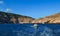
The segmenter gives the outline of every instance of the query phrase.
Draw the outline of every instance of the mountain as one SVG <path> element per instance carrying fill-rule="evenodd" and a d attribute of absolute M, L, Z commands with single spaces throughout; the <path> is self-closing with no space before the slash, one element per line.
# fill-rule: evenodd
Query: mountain
<path fill-rule="evenodd" d="M 34 23 L 60 23 L 60 13 L 57 13 L 49 16 L 45 16 L 47 17 L 37 19 L 31 22 Z"/>
<path fill-rule="evenodd" d="M 11 13 L 5 12 L 0 11 L 0 23 L 3 24 L 9 23 L 10 24 L 15 24 L 26 23 L 31 23 L 32 21 L 33 19 L 34 21 L 34 18 L 27 16 L 20 15 Z"/>

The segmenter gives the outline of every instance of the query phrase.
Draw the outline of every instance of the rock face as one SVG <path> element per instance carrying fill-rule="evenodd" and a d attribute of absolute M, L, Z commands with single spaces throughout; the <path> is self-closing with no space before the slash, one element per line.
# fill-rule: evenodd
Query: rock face
<path fill-rule="evenodd" d="M 47 16 L 43 18 L 35 19 L 31 17 L 27 16 L 20 15 L 11 13 L 8 13 L 0 11 L 0 23 L 4 24 L 8 23 L 11 24 L 15 24 L 28 23 L 60 23 L 60 13 L 54 14 L 50 16 Z"/>
<path fill-rule="evenodd" d="M 53 14 L 53 15 L 42 18 L 38 19 L 33 21 L 32 23 L 60 23 L 60 13 L 56 13 L 58 14 Z"/>
<path fill-rule="evenodd" d="M 24 16 L 16 14 L 11 13 L 7 13 L 0 11 L 0 23 L 2 23 L 7 24 L 5 23 L 15 24 L 26 23 L 30 23 L 35 19 L 33 18 L 28 16 Z"/>

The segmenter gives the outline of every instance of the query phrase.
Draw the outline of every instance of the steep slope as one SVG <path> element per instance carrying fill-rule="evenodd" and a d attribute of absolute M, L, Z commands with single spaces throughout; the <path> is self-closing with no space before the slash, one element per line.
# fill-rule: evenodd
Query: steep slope
<path fill-rule="evenodd" d="M 33 19 L 34 21 L 34 18 L 27 16 L 20 15 L 11 13 L 8 13 L 0 11 L 0 23 L 2 23 L 7 24 L 5 23 L 15 24 L 26 23 L 31 23 L 32 21 Z"/>
<path fill-rule="evenodd" d="M 34 22 L 39 23 L 60 23 L 60 13 L 56 13 L 58 14 L 52 14 L 54 15 L 43 17 L 45 18 L 40 18 L 37 20 L 35 20 L 31 23 L 36 23 Z"/>

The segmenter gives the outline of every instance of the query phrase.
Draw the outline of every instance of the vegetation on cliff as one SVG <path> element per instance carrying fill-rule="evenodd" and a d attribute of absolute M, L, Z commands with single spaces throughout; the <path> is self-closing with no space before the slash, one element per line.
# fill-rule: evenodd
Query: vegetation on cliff
<path fill-rule="evenodd" d="M 11 13 L 4 12 L 0 11 L 0 23 L 2 23 L 7 24 L 5 23 L 15 24 L 26 23 L 31 23 L 32 21 L 33 19 L 34 21 L 34 18 L 27 16 L 20 15 Z"/>
<path fill-rule="evenodd" d="M 15 24 L 28 23 L 60 23 L 60 13 L 54 14 L 50 16 L 47 16 L 43 18 L 34 19 L 34 18 L 27 16 L 20 15 L 11 13 L 4 12 L 0 11 L 0 23 L 4 24 L 8 23 L 11 24 Z"/>

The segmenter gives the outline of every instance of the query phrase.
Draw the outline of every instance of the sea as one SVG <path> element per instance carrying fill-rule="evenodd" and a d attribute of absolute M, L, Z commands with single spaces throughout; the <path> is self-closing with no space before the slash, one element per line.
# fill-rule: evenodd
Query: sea
<path fill-rule="evenodd" d="M 23 24 L 0 24 L 0 36 L 60 36 L 60 24 L 34 24 L 27 23 Z"/>

